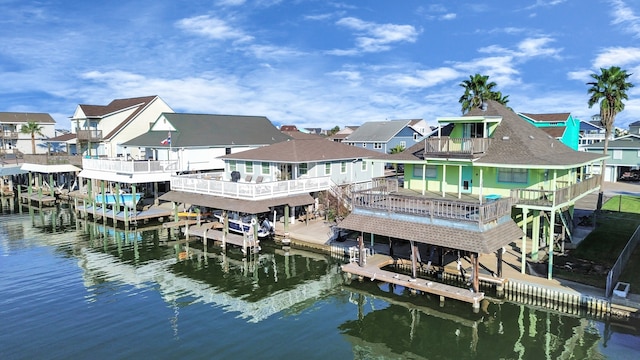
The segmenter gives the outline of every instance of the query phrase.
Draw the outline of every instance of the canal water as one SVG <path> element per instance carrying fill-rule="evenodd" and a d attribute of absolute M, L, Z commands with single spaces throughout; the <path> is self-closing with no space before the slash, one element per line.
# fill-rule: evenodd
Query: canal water
<path fill-rule="evenodd" d="M 160 226 L 142 231 L 126 231 L 76 219 L 68 208 L 40 211 L 32 209 L 0 215 L 0 359 L 399 359 L 637 359 L 640 353 L 639 324 L 574 316 L 496 300 L 484 302 L 480 313 L 474 313 L 470 305 L 448 301 L 441 307 L 438 299 L 423 295 L 413 295 L 404 289 L 370 281 L 347 283 L 339 270 L 340 260 L 321 254 L 263 243 L 262 252 L 245 257 L 239 250 L 231 249 L 224 254 L 211 244 L 206 252 L 196 241 L 188 245 L 173 232 Z"/>

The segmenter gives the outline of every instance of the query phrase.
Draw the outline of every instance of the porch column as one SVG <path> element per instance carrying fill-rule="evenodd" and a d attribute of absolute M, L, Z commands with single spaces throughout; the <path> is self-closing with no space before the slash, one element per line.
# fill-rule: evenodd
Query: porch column
<path fill-rule="evenodd" d="M 288 204 L 284 206 L 284 229 L 285 237 L 286 237 L 289 231 L 289 206 Z"/>
<path fill-rule="evenodd" d="M 459 168 L 458 185 L 458 199 L 462 198 L 461 197 L 462 181 L 462 165 L 459 165 L 458 168 Z"/>
<path fill-rule="evenodd" d="M 549 247 L 548 270 L 548 279 L 550 280 L 552 279 L 553 267 L 553 255 L 554 249 L 555 227 L 555 211 L 552 211 L 550 216 Z"/>
<path fill-rule="evenodd" d="M 154 204 L 155 206 L 159 205 L 158 192 L 158 182 L 154 182 L 153 184 L 154 198 Z"/>
<path fill-rule="evenodd" d="M 50 195 L 51 197 L 55 197 L 55 190 L 53 178 L 53 173 L 50 173 L 49 175 L 49 179 Z"/>
<path fill-rule="evenodd" d="M 479 192 L 479 200 L 481 206 L 483 203 L 483 168 L 480 168 L 479 171 L 479 181 L 480 185 Z"/>
<path fill-rule="evenodd" d="M 502 277 L 503 249 L 505 248 L 501 248 L 497 250 L 497 263 L 496 265 L 497 277 L 501 278 Z"/>
<path fill-rule="evenodd" d="M 538 255 L 540 240 L 540 230 L 541 210 L 533 210 L 532 217 L 532 235 L 531 239 L 532 243 L 531 258 L 534 262 L 538 260 Z"/>
<path fill-rule="evenodd" d="M 415 244 L 415 241 L 411 240 L 410 239 L 411 254 L 412 274 L 412 279 L 416 279 L 417 277 L 417 258 L 416 260 L 417 254 L 417 248 Z"/>
<path fill-rule="evenodd" d="M 441 184 L 442 197 L 445 197 L 445 191 L 447 183 L 446 182 L 446 165 L 447 164 L 443 165 L 443 172 Z"/>
<path fill-rule="evenodd" d="M 426 164 L 423 164 L 422 167 L 422 178 L 423 184 L 422 195 L 425 195 L 426 189 L 427 191 L 426 174 Z"/>
<path fill-rule="evenodd" d="M 358 245 L 359 253 L 358 260 L 358 264 L 360 267 L 364 267 L 364 259 L 365 255 L 363 237 L 363 233 L 361 233 L 358 237 Z"/>
<path fill-rule="evenodd" d="M 525 275 L 526 269 L 526 248 L 527 228 L 528 208 L 523 208 L 522 211 L 522 222 L 523 234 L 521 250 L 521 273 Z"/>
<path fill-rule="evenodd" d="M 106 206 L 107 200 L 106 202 L 105 185 L 105 181 L 101 179 L 100 184 L 102 200 L 102 222 L 106 224 L 105 218 L 106 212 Z"/>

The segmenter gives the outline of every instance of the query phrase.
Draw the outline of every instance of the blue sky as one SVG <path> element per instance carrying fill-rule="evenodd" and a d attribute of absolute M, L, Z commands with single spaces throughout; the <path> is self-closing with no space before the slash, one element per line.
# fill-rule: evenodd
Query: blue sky
<path fill-rule="evenodd" d="M 523 0 L 429 1 L 407 0 L 329 1 L 325 0 L 113 1 L 22 1 L 0 0 L 0 111 L 46 112 L 52 115 L 60 128 L 69 128 L 69 119 L 78 104 L 105 105 L 117 98 L 159 95 L 177 112 L 267 116 L 273 123 L 328 128 L 389 119 L 423 118 L 433 126 L 437 117 L 460 115 L 461 82 L 474 73 L 488 74 L 516 111 L 533 113 L 568 112 L 584 120 L 599 111 L 587 107 L 588 75 L 615 64 L 633 74 L 629 80 L 637 85 L 630 91 L 626 109 L 618 115 L 615 126 L 624 127 L 640 117 L 640 0 Z"/>

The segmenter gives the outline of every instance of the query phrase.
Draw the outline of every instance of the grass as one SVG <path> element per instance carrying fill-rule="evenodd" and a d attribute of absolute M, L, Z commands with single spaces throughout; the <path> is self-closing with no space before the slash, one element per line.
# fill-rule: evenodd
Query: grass
<path fill-rule="evenodd" d="M 577 248 L 569 253 L 568 257 L 576 261 L 585 261 L 600 265 L 607 269 L 612 267 L 623 249 L 640 224 L 640 197 L 628 196 L 615 196 L 603 204 L 603 209 L 598 215 L 596 228 L 581 242 Z M 640 249 L 639 245 L 635 250 L 625 268 L 619 280 L 630 283 L 632 291 L 640 289 Z M 606 286 L 606 274 L 598 273 L 577 273 L 560 269 L 555 273 L 559 277 L 584 283 L 602 288 Z"/>

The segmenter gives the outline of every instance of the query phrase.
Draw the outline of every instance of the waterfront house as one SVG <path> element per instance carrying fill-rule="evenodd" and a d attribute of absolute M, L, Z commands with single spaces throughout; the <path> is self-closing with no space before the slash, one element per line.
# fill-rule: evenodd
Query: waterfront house
<path fill-rule="evenodd" d="M 599 142 L 604 141 L 606 133 L 605 128 L 601 125 L 600 121 L 588 121 L 580 120 L 579 143 L 579 150 L 585 151 L 586 146 Z M 614 137 L 614 133 L 613 130 L 609 140 L 612 140 Z"/>
<path fill-rule="evenodd" d="M 388 121 L 373 121 L 364 123 L 344 139 L 342 142 L 354 146 L 387 154 L 394 148 L 398 146 L 405 148 L 411 147 L 423 137 L 424 133 L 419 131 L 421 129 L 426 129 L 426 125 L 423 120 L 392 120 Z"/>
<path fill-rule="evenodd" d="M 358 231 L 409 240 L 415 254 L 418 250 L 414 242 L 438 247 L 441 254 L 451 249 L 467 252 L 477 268 L 477 255 L 495 252 L 500 259 L 501 248 L 513 242 L 521 244 L 522 256 L 521 272 L 526 272 L 526 259 L 537 261 L 540 246 L 548 245 L 548 278 L 552 276 L 553 251 L 560 249 L 561 244 L 556 247 L 556 240 L 570 238 L 573 208 L 576 200 L 599 189 L 601 178 L 585 172 L 602 159 L 602 155 L 574 151 L 504 106 L 494 101 L 488 101 L 480 108 L 473 109 L 464 116 L 439 118 L 438 122 L 444 125 L 434 136 L 425 139 L 399 154 L 389 155 L 381 160 L 404 163 L 404 189 L 386 185 L 373 192 L 363 192 L 354 204 L 354 211 L 338 226 Z M 562 225 L 563 230 L 557 234 L 555 225 Z M 451 130 L 448 136 L 441 135 L 443 130 Z"/>
<path fill-rule="evenodd" d="M 158 96 L 147 96 L 134 98 L 116 99 L 105 105 L 90 105 L 82 104 L 78 105 L 71 119 L 71 132 L 76 135 L 76 144 L 69 147 L 71 153 L 95 157 L 110 158 L 125 157 L 123 144 L 133 138 L 146 132 L 151 124 L 163 113 L 169 113 L 174 111 Z M 128 155 L 136 159 L 142 157 L 138 149 L 129 149 Z"/>
<path fill-rule="evenodd" d="M 639 135 L 640 133 L 640 121 L 636 121 L 629 124 L 629 134 L 634 135 Z"/>
<path fill-rule="evenodd" d="M 338 142 L 343 142 L 346 137 L 347 137 L 355 131 L 360 126 L 345 126 L 334 134 L 328 137 L 331 141 Z"/>
<path fill-rule="evenodd" d="M 569 113 L 546 113 L 542 114 L 522 113 L 518 113 L 518 115 L 535 126 L 541 129 L 554 138 L 557 139 L 569 147 L 574 150 L 578 150 L 580 129 L 580 120 L 574 117 Z"/>
<path fill-rule="evenodd" d="M 640 135 L 627 135 L 609 141 L 605 166 L 604 181 L 615 182 L 619 180 L 640 180 L 638 176 L 638 171 L 640 168 Z M 584 150 L 590 153 L 599 154 L 603 154 L 604 142 L 598 142 L 590 145 L 584 146 Z M 594 164 L 593 168 L 593 172 L 600 173 L 600 164 Z"/>
<path fill-rule="evenodd" d="M 21 133 L 22 126 L 32 122 L 37 123 L 41 129 L 39 133 L 35 133 L 35 154 L 45 154 L 48 150 L 45 140 L 55 136 L 55 120 L 47 113 L 9 112 L 0 112 L 0 154 L 5 154 L 10 153 L 15 155 L 28 154 L 33 154 L 31 133 Z"/>

